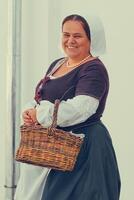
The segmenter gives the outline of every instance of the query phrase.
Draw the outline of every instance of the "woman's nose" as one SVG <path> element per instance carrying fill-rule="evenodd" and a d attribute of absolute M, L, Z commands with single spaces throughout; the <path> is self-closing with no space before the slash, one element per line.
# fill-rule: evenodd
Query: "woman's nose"
<path fill-rule="evenodd" d="M 75 38 L 72 36 L 70 36 L 68 40 L 69 45 L 70 44 L 74 44 L 75 42 Z"/>

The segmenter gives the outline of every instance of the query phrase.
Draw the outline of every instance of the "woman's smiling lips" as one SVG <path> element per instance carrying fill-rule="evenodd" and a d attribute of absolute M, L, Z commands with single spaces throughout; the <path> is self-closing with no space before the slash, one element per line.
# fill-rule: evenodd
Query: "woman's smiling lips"
<path fill-rule="evenodd" d="M 68 49 L 74 49 L 78 47 L 75 46 L 67 46 Z"/>

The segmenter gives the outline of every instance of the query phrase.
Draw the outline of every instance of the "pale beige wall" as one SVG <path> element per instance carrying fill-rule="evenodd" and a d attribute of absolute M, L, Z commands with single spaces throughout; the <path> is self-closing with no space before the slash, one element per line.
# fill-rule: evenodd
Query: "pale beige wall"
<path fill-rule="evenodd" d="M 22 95 L 22 106 L 30 99 L 33 97 L 34 89 L 37 82 L 43 75 L 48 65 L 48 5 L 47 0 L 46 1 L 42 0 L 40 0 L 40 4 L 38 1 L 34 0 L 23 0 L 22 5 L 22 91 L 21 89 Z"/>

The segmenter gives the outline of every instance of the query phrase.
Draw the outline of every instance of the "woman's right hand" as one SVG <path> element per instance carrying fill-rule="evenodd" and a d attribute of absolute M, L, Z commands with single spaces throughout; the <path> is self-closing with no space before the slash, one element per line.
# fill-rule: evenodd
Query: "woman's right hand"
<path fill-rule="evenodd" d="M 33 124 L 34 122 L 30 115 L 30 112 L 28 112 L 32 109 L 27 109 L 29 110 L 25 110 L 22 114 L 22 116 L 24 123 L 24 124 L 29 125 Z"/>

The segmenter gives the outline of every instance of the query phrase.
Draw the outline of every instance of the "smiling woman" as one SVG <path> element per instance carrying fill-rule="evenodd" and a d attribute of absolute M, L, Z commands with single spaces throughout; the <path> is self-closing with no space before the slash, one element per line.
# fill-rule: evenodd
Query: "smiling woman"
<path fill-rule="evenodd" d="M 43 79 L 39 83 L 36 88 L 34 100 L 29 103 L 22 114 L 24 123 L 28 126 L 34 125 L 34 123 L 38 123 L 45 127 L 49 127 L 52 122 L 52 118 L 54 107 L 54 103 L 57 98 L 61 100 L 59 107 L 57 122 L 58 128 L 63 130 L 70 131 L 76 134 L 82 133 L 85 134 L 84 142 L 80 151 L 75 167 L 72 172 L 65 171 L 65 172 L 56 170 L 21 164 L 21 174 L 19 183 L 16 192 L 15 200 L 22 200 L 26 199 L 31 200 L 98 200 L 119 200 L 120 188 L 120 178 L 115 154 L 111 139 L 107 129 L 102 122 L 101 118 L 104 111 L 109 89 L 109 80 L 107 71 L 101 60 L 97 57 L 92 56 L 91 51 L 92 38 L 90 36 L 90 24 L 81 16 L 76 14 L 68 16 L 63 20 L 62 27 L 62 46 L 66 56 L 55 60 L 49 67 Z"/>
<path fill-rule="evenodd" d="M 62 44 L 62 46 L 65 52 L 69 58 L 69 62 L 70 64 L 74 64 L 80 61 L 89 55 L 90 45 L 90 39 L 89 41 L 88 37 L 85 32 L 81 23 L 77 21 L 70 21 L 72 20 L 64 22 L 62 29 L 63 29 Z"/>
<path fill-rule="evenodd" d="M 96 58 L 92 56 L 90 52 L 90 33 L 89 26 L 87 29 L 88 23 L 86 27 L 85 25 L 85 20 L 86 19 L 82 18 L 83 22 L 82 21 L 72 20 L 68 18 L 65 18 L 67 19 L 63 21 L 62 26 L 62 47 L 67 56 L 64 63 L 52 74 L 55 76 L 60 76 L 60 74 L 64 74 L 72 70 L 66 68 L 74 68 L 79 66 L 85 62 L 95 59 Z"/>

